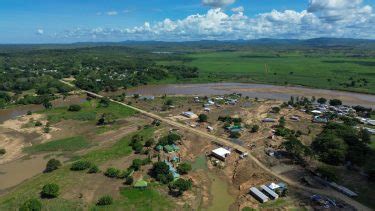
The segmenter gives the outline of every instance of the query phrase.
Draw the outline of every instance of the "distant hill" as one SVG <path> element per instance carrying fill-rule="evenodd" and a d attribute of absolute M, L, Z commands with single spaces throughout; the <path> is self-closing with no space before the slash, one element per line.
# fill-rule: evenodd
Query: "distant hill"
<path fill-rule="evenodd" d="M 261 47 L 282 48 L 324 48 L 328 47 L 332 48 L 339 47 L 346 47 L 361 48 L 369 50 L 375 50 L 375 40 L 344 38 L 326 38 L 318 38 L 301 40 L 297 39 L 275 39 L 267 38 L 248 40 L 221 40 L 223 41 L 213 40 L 187 41 L 181 42 L 150 41 L 130 41 L 114 42 L 81 42 L 66 44 L 6 44 L 0 45 L 0 53 L 19 51 L 50 49 L 66 49 L 90 47 L 111 46 L 117 46 L 138 47 L 149 50 L 166 50 L 181 51 L 208 50 L 218 49 L 231 50 L 239 50 L 242 48 Z"/>

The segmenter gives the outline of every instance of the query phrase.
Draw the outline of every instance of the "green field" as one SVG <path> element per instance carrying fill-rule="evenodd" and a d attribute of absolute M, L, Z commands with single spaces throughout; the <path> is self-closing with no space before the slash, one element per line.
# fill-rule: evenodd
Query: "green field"
<path fill-rule="evenodd" d="M 24 151 L 31 154 L 46 152 L 63 151 L 73 152 L 81 149 L 88 148 L 90 144 L 89 143 L 84 137 L 78 136 L 77 137 L 73 137 L 57 140 L 52 141 L 45 143 L 34 145 L 30 147 L 25 148 Z"/>
<path fill-rule="evenodd" d="M 375 58 L 359 58 L 347 57 L 339 54 L 315 55 L 304 56 L 305 54 L 294 51 L 290 53 L 276 53 L 271 52 L 238 51 L 234 52 L 214 52 L 186 54 L 186 60 L 170 60 L 160 61 L 161 64 L 182 64 L 199 67 L 200 77 L 189 81 L 198 83 L 223 81 L 228 82 L 250 82 L 265 83 L 283 85 L 300 85 L 317 88 L 343 90 L 375 94 Z M 167 80 L 166 83 L 171 82 L 171 80 Z M 364 78 L 368 83 L 363 82 Z M 176 81 L 180 83 L 185 81 Z"/>
<path fill-rule="evenodd" d="M 137 112 L 131 109 L 121 105 L 114 103 L 110 103 L 108 107 L 102 107 L 98 106 L 98 100 L 90 100 L 92 101 L 87 101 L 79 105 L 83 108 L 77 112 L 70 112 L 67 107 L 61 107 L 49 109 L 41 111 L 41 113 L 46 114 L 48 119 L 51 123 L 55 123 L 60 121 L 64 119 L 66 120 L 71 119 L 69 120 L 88 121 L 96 121 L 100 114 L 107 113 L 111 113 L 117 118 L 125 118 L 133 115 L 137 113 Z"/>

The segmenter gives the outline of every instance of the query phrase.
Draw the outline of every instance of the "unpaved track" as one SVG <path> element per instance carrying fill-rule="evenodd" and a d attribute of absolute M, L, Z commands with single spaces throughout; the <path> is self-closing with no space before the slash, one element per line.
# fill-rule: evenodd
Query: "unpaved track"
<path fill-rule="evenodd" d="M 292 186 L 297 190 L 310 192 L 311 193 L 325 195 L 339 199 L 351 205 L 357 209 L 363 211 L 372 209 L 360 203 L 349 197 L 331 189 L 318 189 L 307 187 L 295 181 L 274 172 L 262 163 L 256 158 L 250 154 L 250 151 L 246 148 L 239 145 L 235 144 L 228 140 L 203 132 L 199 130 L 174 121 L 146 111 L 126 104 L 121 102 L 110 99 L 113 102 L 135 110 L 144 115 L 149 117 L 153 119 L 159 120 L 174 127 L 190 132 L 197 134 L 219 144 L 227 146 L 237 150 L 241 153 L 248 153 L 249 158 L 257 164 L 261 168 L 266 172 L 275 177 L 287 183 Z M 103 98 L 104 96 L 85 90 L 80 90 L 92 96 L 99 98 Z M 65 81 L 61 80 L 61 82 L 72 87 L 76 87 L 74 85 Z"/>

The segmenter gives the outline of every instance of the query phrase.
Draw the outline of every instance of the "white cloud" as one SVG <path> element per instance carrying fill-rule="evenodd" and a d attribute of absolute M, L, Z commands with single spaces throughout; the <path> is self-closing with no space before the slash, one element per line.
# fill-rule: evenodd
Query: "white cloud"
<path fill-rule="evenodd" d="M 237 0 L 202 0 L 202 4 L 208 6 L 212 7 L 217 8 L 223 7 L 234 3 Z"/>
<path fill-rule="evenodd" d="M 360 0 L 349 1 L 343 0 L 310 0 L 309 7 L 305 10 L 300 11 L 288 10 L 283 11 L 273 10 L 270 12 L 258 14 L 254 17 L 245 16 L 243 7 L 233 8 L 233 13 L 229 14 L 220 8 L 214 8 L 209 10 L 204 14 L 194 14 L 178 20 L 172 20 L 168 18 L 162 21 L 153 23 L 146 22 L 142 25 L 130 28 L 103 28 L 99 27 L 94 29 L 77 29 L 66 32 L 67 37 L 81 39 L 94 36 L 99 40 L 155 40 L 176 41 L 210 39 L 224 40 L 233 39 L 280 38 L 310 38 L 327 36 L 330 37 L 346 37 L 375 39 L 375 16 L 372 10 L 371 6 L 362 4 Z"/>
<path fill-rule="evenodd" d="M 108 11 L 106 14 L 109 16 L 114 16 L 118 15 L 118 12 L 116 11 Z"/>
<path fill-rule="evenodd" d="M 44 30 L 42 29 L 37 29 L 36 32 L 37 35 L 43 35 L 44 34 Z"/>
<path fill-rule="evenodd" d="M 236 13 L 243 12 L 244 12 L 244 7 L 242 6 L 238 6 L 240 7 L 232 8 L 231 11 Z"/>

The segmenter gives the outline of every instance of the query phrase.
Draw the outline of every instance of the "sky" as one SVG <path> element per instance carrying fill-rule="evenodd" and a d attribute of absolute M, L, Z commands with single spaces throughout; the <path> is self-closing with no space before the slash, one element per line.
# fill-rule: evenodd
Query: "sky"
<path fill-rule="evenodd" d="M 129 40 L 187 41 L 198 40 L 226 40 L 267 38 L 288 39 L 304 39 L 325 37 L 375 39 L 375 0 L 0 0 L 0 43 L 61 43 L 84 42 L 115 42 Z"/>

